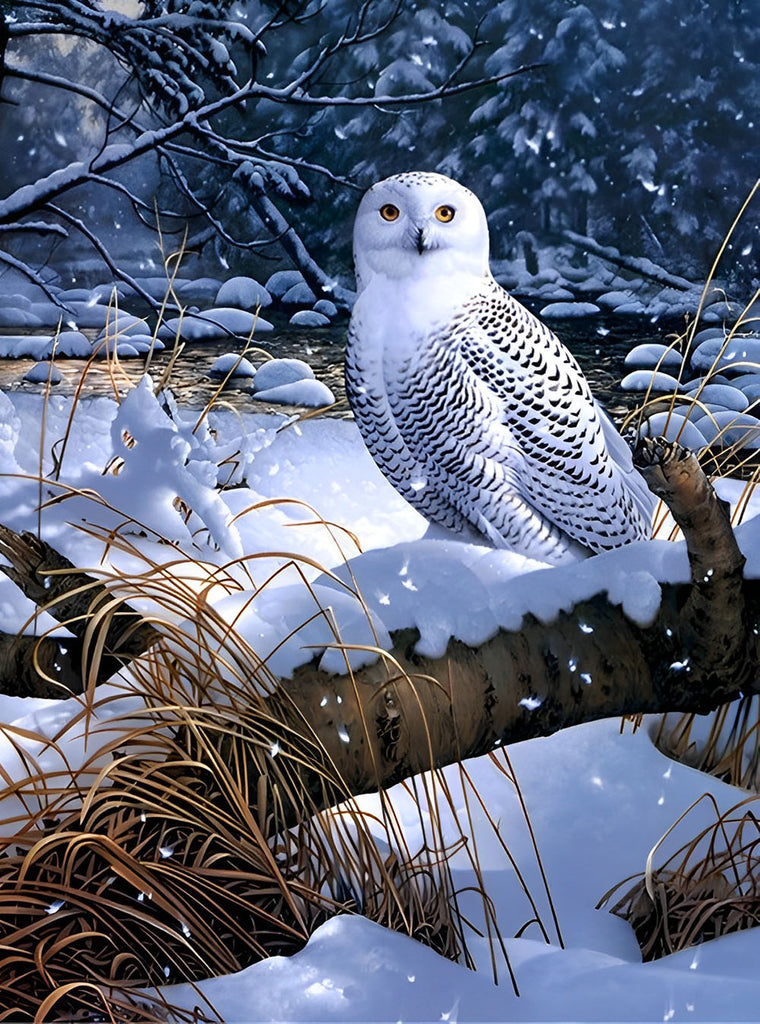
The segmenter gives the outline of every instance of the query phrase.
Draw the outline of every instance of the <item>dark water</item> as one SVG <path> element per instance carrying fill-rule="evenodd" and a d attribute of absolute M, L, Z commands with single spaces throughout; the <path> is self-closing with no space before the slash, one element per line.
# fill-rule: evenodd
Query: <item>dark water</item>
<path fill-rule="evenodd" d="M 624 372 L 623 362 L 630 349 L 643 341 L 662 341 L 666 331 L 639 319 L 596 319 L 553 322 L 552 327 L 577 358 L 589 379 L 593 391 L 614 416 L 623 414 L 636 403 L 636 396 L 621 391 L 618 386 Z M 349 415 L 343 383 L 343 363 L 346 329 L 344 325 L 312 330 L 285 328 L 256 337 L 258 347 L 248 351 L 247 356 L 256 366 L 269 356 L 302 359 L 312 367 L 316 377 L 330 387 L 336 398 L 336 406 L 326 414 L 340 416 Z M 218 342 L 187 343 L 169 371 L 171 352 L 169 348 L 153 357 L 148 368 L 156 381 L 168 371 L 168 382 L 181 405 L 191 408 L 203 408 L 216 394 L 220 382 L 208 373 L 213 362 L 221 354 L 241 351 L 245 342 L 228 339 Z M 60 394 L 72 394 L 79 388 L 82 397 L 123 393 L 142 376 L 147 364 L 144 358 L 122 360 L 115 364 L 96 359 L 88 368 L 84 360 L 60 359 L 55 362 L 64 379 L 53 389 Z M 271 408 L 286 412 L 290 407 L 269 405 L 253 399 L 251 379 L 234 379 L 227 384 L 218 399 L 239 410 L 264 411 Z M 0 360 L 0 391 L 44 392 L 44 385 L 24 382 L 23 377 L 33 364 L 32 359 Z M 20 333 L 7 330 L 0 333 Z"/>

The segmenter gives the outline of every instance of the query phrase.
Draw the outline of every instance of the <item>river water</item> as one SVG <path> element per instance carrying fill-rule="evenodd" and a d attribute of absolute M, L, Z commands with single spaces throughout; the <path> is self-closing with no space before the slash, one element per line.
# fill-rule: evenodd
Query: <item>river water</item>
<path fill-rule="evenodd" d="M 614 417 L 621 416 L 636 403 L 636 396 L 620 390 L 619 382 L 624 374 L 624 358 L 634 345 L 647 341 L 663 341 L 666 331 L 639 319 L 596 319 L 553 322 L 552 327 L 580 362 L 594 392 Z M 256 337 L 257 347 L 246 355 L 256 366 L 268 356 L 302 359 L 311 366 L 317 378 L 328 385 L 336 397 L 336 405 L 325 414 L 336 416 L 349 416 L 343 382 L 343 364 L 346 328 L 342 325 L 328 328 L 310 329 L 283 328 Z M 243 343 L 229 339 L 216 342 L 187 343 L 173 364 L 168 380 L 180 404 L 188 408 L 202 409 L 217 392 L 220 382 L 208 373 L 213 362 L 222 353 L 241 350 Z M 54 389 L 58 394 L 72 394 L 79 388 L 82 397 L 122 393 L 142 376 L 146 366 L 146 358 L 121 360 L 117 364 L 94 360 L 82 379 L 87 365 L 84 360 L 60 359 L 56 363 L 64 378 Z M 232 379 L 219 398 L 236 409 L 261 412 L 271 409 L 286 412 L 291 408 L 260 403 L 252 397 L 251 379 Z M 46 386 L 23 381 L 23 377 L 33 364 L 33 359 L 0 360 L 0 391 L 42 392 Z M 168 345 L 166 351 L 153 355 L 149 370 L 158 380 L 170 364 L 171 351 Z M 20 333 L 5 329 L 0 334 Z"/>

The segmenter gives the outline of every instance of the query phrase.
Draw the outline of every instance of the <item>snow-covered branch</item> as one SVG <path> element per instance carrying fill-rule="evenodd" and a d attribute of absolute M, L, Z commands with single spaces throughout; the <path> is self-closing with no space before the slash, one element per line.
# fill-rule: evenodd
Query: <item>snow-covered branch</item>
<path fill-rule="evenodd" d="M 548 734 L 578 723 L 625 714 L 671 711 L 706 711 L 757 687 L 759 650 L 752 626 L 760 610 L 760 582 L 743 578 L 744 558 L 739 551 L 725 507 L 716 496 L 694 456 L 674 444 L 648 440 L 639 450 L 638 463 L 654 492 L 667 502 L 686 537 L 691 573 L 690 584 L 663 584 L 660 605 L 648 626 L 635 621 L 601 592 L 582 600 L 547 623 L 527 614 L 517 630 L 501 629 L 477 647 L 452 639 L 441 657 L 426 657 L 415 650 L 419 634 L 411 627 L 392 634 L 393 647 L 370 664 L 343 675 L 328 674 L 311 661 L 275 685 L 267 699 L 274 721 L 281 722 L 280 746 L 315 736 L 350 793 L 356 794 L 389 785 L 424 770 L 488 751 L 502 744 Z M 83 640 L 98 607 L 116 607 L 107 588 L 34 538 L 1 528 L 0 547 L 10 566 L 6 571 L 30 598 L 61 619 Z M 121 605 L 106 630 L 104 675 L 116 664 L 133 658 L 160 639 L 154 628 L 127 605 Z M 18 641 L 28 649 L 22 677 L 30 693 L 50 695 L 50 683 L 37 674 L 33 654 L 36 638 Z M 323 778 L 315 768 L 303 765 L 298 785 L 318 804 L 336 796 L 323 791 Z M 3 688 L 18 693 L 19 663 L 18 646 L 13 659 L 0 667 Z M 297 820 L 300 804 L 284 808 L 290 821 Z M 55 662 L 56 652 L 52 646 L 44 655 Z"/>
<path fill-rule="evenodd" d="M 10 180 L 11 188 L 0 201 L 0 223 L 7 238 L 30 217 L 53 202 L 83 223 L 82 205 L 96 188 L 116 188 L 129 198 L 138 218 L 153 205 L 156 179 L 173 186 L 178 216 L 203 220 L 226 246 L 252 251 L 261 244 L 230 225 L 236 199 L 214 206 L 203 199 L 204 194 L 232 197 L 236 190 L 228 189 L 248 160 L 255 164 L 265 195 L 257 194 L 253 206 L 265 205 L 269 239 L 278 241 L 319 292 L 329 285 L 293 223 L 286 206 L 309 198 L 311 191 L 302 176 L 354 189 L 357 184 L 328 161 L 291 149 L 289 138 L 311 130 L 316 112 L 415 107 L 501 82 L 530 68 L 501 68 L 492 75 L 474 74 L 470 81 L 462 78 L 475 46 L 463 50 L 423 87 L 415 80 L 390 95 L 350 63 L 383 44 L 405 11 L 404 0 L 365 1 L 343 19 L 316 6 L 296 17 L 277 11 L 270 18 L 263 6 L 256 27 L 228 0 L 189 12 L 146 3 L 138 17 L 81 3 L 41 0 L 18 5 L 14 15 L 5 17 L 8 45 L 3 57 L 6 78 L 15 97 L 47 95 L 76 96 L 100 134 L 100 149 L 86 156 L 70 142 L 80 133 L 55 133 L 56 159 L 68 151 L 69 159 L 31 181 Z M 75 48 L 65 67 L 34 59 L 40 46 L 55 51 L 54 36 L 65 36 Z M 293 60 L 279 60 L 278 47 L 292 52 L 302 30 L 307 47 Z M 109 250 L 104 231 L 92 224 L 91 233 Z M 265 150 L 261 142 L 276 139 L 282 154 Z M 76 50 L 83 39 L 96 46 Z M 300 123 L 290 112 L 304 109 Z M 260 66 L 265 60 L 270 71 L 263 75 Z M 250 66 L 250 78 L 237 69 Z M 202 180 L 195 161 L 203 161 Z"/>

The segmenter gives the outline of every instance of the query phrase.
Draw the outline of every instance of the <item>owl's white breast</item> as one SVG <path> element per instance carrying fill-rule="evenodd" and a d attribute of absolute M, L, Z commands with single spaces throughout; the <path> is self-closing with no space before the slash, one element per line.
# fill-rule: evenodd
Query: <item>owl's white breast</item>
<path fill-rule="evenodd" d="M 369 280 L 355 303 L 352 318 L 354 329 L 354 343 L 359 345 L 365 358 L 380 361 L 387 368 L 403 363 L 420 351 L 439 326 L 449 324 L 465 302 L 483 287 L 483 278 L 474 275 L 434 274 L 420 273 L 415 277 L 397 278 L 375 273 Z"/>

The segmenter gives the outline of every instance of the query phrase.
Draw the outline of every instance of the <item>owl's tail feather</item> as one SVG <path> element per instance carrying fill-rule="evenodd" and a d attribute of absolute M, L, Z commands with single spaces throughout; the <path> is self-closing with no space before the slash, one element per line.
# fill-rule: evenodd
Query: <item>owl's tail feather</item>
<path fill-rule="evenodd" d="M 623 481 L 640 515 L 647 536 L 651 536 L 652 520 L 658 499 L 650 490 L 642 475 L 634 466 L 631 449 L 601 406 L 597 402 L 597 410 L 602 424 L 605 442 L 611 458 L 623 474 Z"/>

